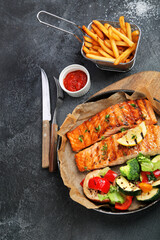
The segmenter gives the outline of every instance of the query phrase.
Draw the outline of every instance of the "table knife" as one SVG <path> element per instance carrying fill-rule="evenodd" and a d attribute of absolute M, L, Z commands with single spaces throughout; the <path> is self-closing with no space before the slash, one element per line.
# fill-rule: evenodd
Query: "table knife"
<path fill-rule="evenodd" d="M 57 90 L 57 98 L 56 105 L 53 116 L 51 127 L 51 131 L 50 146 L 50 151 L 49 168 L 49 172 L 53 172 L 56 171 L 57 167 L 57 134 L 58 128 L 57 121 L 56 116 L 57 118 L 57 110 L 61 105 L 63 102 L 64 94 L 63 96 L 63 91 L 60 86 L 58 79 L 54 78 Z"/>
<path fill-rule="evenodd" d="M 42 112 L 43 116 L 42 117 L 43 121 L 42 126 L 42 168 L 46 168 L 49 167 L 49 156 L 50 138 L 50 124 L 51 116 L 50 103 L 50 99 L 49 84 L 47 76 L 44 70 L 42 69 L 41 69 L 42 87 Z"/>

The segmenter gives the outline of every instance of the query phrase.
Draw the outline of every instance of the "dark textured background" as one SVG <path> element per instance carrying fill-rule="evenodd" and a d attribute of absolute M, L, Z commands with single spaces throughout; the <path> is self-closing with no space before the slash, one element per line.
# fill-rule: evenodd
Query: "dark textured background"
<path fill-rule="evenodd" d="M 54 101 L 56 94 L 52 75 L 57 77 L 63 68 L 70 64 L 77 63 L 84 65 L 89 71 L 91 75 L 92 86 L 89 92 L 83 97 L 75 99 L 65 95 L 65 101 L 58 113 L 58 121 L 59 125 L 64 121 L 66 114 L 72 111 L 77 104 L 81 103 L 94 93 L 112 83 L 134 73 L 149 70 L 159 71 L 160 47 L 159 35 L 160 29 L 160 4 L 158 0 L 109 1 L 103 0 L 96 1 L 86 0 L 19 0 L 15 1 L 3 0 L 0 3 L 0 89 L 0 183 L 0 240 L 22 240 L 55 239 L 59 240 L 100 239 L 151 239 L 156 240 L 160 239 L 160 203 L 145 211 L 128 216 L 115 216 L 105 215 L 92 210 L 88 210 L 74 202 L 70 199 L 68 190 L 63 184 L 59 172 L 52 174 L 41 168 L 41 126 L 42 122 L 41 97 L 41 82 L 39 65 L 45 70 L 49 78 L 51 90 L 52 109 L 55 105 Z M 44 26 L 37 21 L 36 14 L 41 9 L 49 11 L 79 24 L 88 25 L 92 19 L 100 19 L 117 20 L 121 14 L 126 16 L 126 20 L 135 22 L 142 29 L 142 36 L 135 66 L 130 72 L 124 73 L 101 71 L 92 63 L 83 59 L 80 53 L 80 43 L 72 36 Z M 52 21 L 66 29 L 70 30 L 69 25 Z M 81 36 L 80 32 L 73 27 L 70 28 Z"/>

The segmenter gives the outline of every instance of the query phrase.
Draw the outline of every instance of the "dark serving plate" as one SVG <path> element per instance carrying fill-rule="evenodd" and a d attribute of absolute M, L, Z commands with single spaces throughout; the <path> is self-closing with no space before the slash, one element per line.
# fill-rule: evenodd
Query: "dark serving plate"
<path fill-rule="evenodd" d="M 106 207 L 102 207 L 98 209 L 93 209 L 95 210 L 102 213 L 106 214 L 117 215 L 123 215 L 136 213 L 144 210 L 148 208 L 153 206 L 154 205 L 158 202 L 160 201 L 160 197 L 159 199 L 150 203 L 146 204 L 143 206 L 135 210 L 132 210 L 128 211 L 130 210 L 126 211 L 128 210 L 122 212 L 122 211 L 115 210 L 113 206 L 113 209 L 112 207 L 110 208 Z M 129 95 L 131 95 L 135 92 L 132 90 L 128 90 L 123 89 L 119 90 L 112 90 L 105 92 L 99 94 L 88 99 L 86 102 L 93 102 L 110 97 L 111 95 L 116 93 L 119 92 L 124 92 L 128 94 Z M 160 102 L 159 100 L 155 99 L 156 101 Z"/>

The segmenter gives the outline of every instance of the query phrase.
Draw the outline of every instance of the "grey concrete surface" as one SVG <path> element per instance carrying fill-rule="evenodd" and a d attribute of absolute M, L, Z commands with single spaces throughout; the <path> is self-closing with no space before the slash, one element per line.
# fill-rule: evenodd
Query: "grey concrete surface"
<path fill-rule="evenodd" d="M 116 240 L 121 239 L 156 240 L 160 239 L 160 203 L 143 212 L 127 216 L 115 216 L 105 215 L 95 211 L 86 209 L 70 199 L 68 190 L 63 184 L 59 172 L 52 174 L 41 168 L 41 128 L 42 122 L 41 81 L 39 67 L 43 67 L 49 77 L 52 105 L 52 111 L 55 106 L 56 91 L 52 75 L 58 77 L 62 69 L 70 64 L 76 63 L 84 65 L 90 72 L 92 85 L 90 91 L 84 96 L 80 98 L 72 98 L 65 94 L 64 103 L 58 112 L 58 122 L 60 126 L 67 114 L 71 112 L 77 104 L 81 103 L 97 91 L 125 77 L 138 72 L 152 70 L 159 71 L 160 67 L 160 2 L 156 0 L 126 0 L 122 1 L 118 0 L 109 1 L 103 0 L 96 1 L 88 0 L 19 0 L 15 1 L 3 0 L 0 3 L 0 103 L 0 218 L 0 240 L 48 240 L 53 239 L 62 240 L 111 239 Z M 51 12 L 82 25 L 87 25 L 94 19 L 101 19 L 116 20 L 123 14 L 127 20 L 139 25 L 142 31 L 142 36 L 135 66 L 132 70 L 126 73 L 109 72 L 100 70 L 91 62 L 84 59 L 80 52 L 81 44 L 72 36 L 41 25 L 36 18 L 37 12 L 43 9 Z M 81 33 L 73 27 L 61 22 L 54 21 L 52 22 L 66 29 L 73 31 L 82 37 Z"/>

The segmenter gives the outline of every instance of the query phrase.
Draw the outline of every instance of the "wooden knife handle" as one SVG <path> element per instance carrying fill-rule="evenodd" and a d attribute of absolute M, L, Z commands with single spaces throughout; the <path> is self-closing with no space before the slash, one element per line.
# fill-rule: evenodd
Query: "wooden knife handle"
<path fill-rule="evenodd" d="M 53 172 L 56 171 L 57 167 L 57 137 L 58 125 L 56 124 L 52 124 L 51 127 L 51 132 L 50 147 L 50 151 L 49 166 L 49 172 Z"/>
<path fill-rule="evenodd" d="M 43 121 L 42 128 L 42 168 L 46 168 L 49 167 L 49 151 L 50 135 L 50 125 L 48 120 L 44 120 L 46 121 Z"/>

